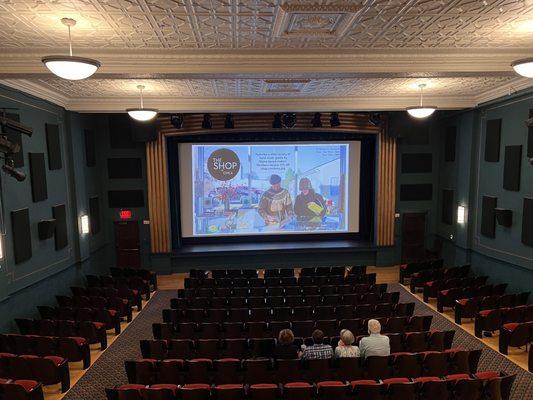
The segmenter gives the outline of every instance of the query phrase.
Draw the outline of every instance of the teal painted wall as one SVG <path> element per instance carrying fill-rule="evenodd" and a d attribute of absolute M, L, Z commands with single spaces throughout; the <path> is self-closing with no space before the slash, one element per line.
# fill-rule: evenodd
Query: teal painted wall
<path fill-rule="evenodd" d="M 93 127 L 95 119 L 66 111 L 61 107 L 5 87 L 0 87 L 0 108 L 17 108 L 8 111 L 19 114 L 21 123 L 34 128 L 32 137 L 22 136 L 25 166 L 20 169 L 28 175 L 24 182 L 18 182 L 1 172 L 1 178 L 6 232 L 2 237 L 4 256 L 0 263 L 0 332 L 14 329 L 12 318 L 37 315 L 36 304 L 54 304 L 56 294 L 67 293 L 69 286 L 80 283 L 84 274 L 90 272 L 102 272 L 108 270 L 107 253 L 108 234 L 104 231 L 97 235 L 81 235 L 78 224 L 79 217 L 88 212 L 88 197 L 96 195 L 103 198 L 99 166 L 92 170 L 85 166 L 83 129 Z M 14 264 L 12 232 L 10 211 L 29 207 L 32 250 L 32 258 L 19 264 Z M 40 220 L 52 217 L 51 206 L 65 203 L 67 211 L 68 246 L 56 252 L 53 238 L 41 242 L 38 237 L 37 225 Z M 41 152 L 45 154 L 46 173 L 48 197 L 45 201 L 33 203 L 31 193 L 31 180 L 29 174 L 28 152 Z M 59 170 L 48 170 L 48 158 L 45 131 L 45 123 L 59 124 L 63 167 Z"/>
<path fill-rule="evenodd" d="M 467 222 L 463 225 L 456 224 L 449 226 L 441 223 L 439 218 L 436 234 L 444 239 L 443 255 L 448 264 L 471 263 L 474 271 L 479 274 L 489 275 L 492 282 L 508 282 L 510 292 L 533 290 L 533 247 L 521 243 L 523 198 L 533 196 L 533 166 L 527 162 L 526 152 L 527 142 L 527 129 L 525 122 L 529 114 L 529 109 L 533 109 L 533 92 L 529 91 L 515 96 L 485 105 L 477 109 L 459 113 L 434 125 L 434 132 L 440 132 L 440 148 L 444 147 L 443 129 L 448 125 L 454 125 L 458 127 L 457 144 L 457 157 L 455 163 L 446 163 L 441 151 L 439 163 L 439 197 L 442 188 L 451 188 L 456 191 L 455 206 L 461 204 L 467 207 Z M 488 238 L 480 234 L 481 218 L 481 202 L 483 194 L 498 197 L 498 206 L 513 210 L 513 226 L 508 228 L 497 225 L 495 238 Z M 521 169 L 521 183 L 519 192 L 510 191 L 503 189 L 504 154 L 506 145 L 523 145 Z M 502 118 L 502 129 L 500 149 L 500 162 L 494 163 L 484 161 L 486 120 Z M 439 213 L 443 204 L 439 203 L 438 207 Z"/>

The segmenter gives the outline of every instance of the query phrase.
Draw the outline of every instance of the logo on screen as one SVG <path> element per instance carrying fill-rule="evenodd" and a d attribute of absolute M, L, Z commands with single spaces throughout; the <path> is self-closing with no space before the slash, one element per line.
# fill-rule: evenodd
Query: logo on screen
<path fill-rule="evenodd" d="M 214 178 L 220 181 L 226 181 L 235 177 L 240 169 L 240 161 L 236 153 L 231 150 L 223 148 L 214 151 L 208 158 L 208 171 Z"/>

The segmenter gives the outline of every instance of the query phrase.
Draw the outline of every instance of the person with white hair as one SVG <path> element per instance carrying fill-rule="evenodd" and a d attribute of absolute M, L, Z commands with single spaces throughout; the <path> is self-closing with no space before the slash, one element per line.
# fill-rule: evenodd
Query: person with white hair
<path fill-rule="evenodd" d="M 381 335 L 381 326 L 380 322 L 374 319 L 368 320 L 368 330 L 369 336 L 362 338 L 359 344 L 359 349 L 361 357 L 365 358 L 369 356 L 386 356 L 390 355 L 390 341 L 388 337 L 384 335 Z"/>
<path fill-rule="evenodd" d="M 355 341 L 355 337 L 351 331 L 346 329 L 342 329 L 340 333 L 340 339 L 336 348 L 335 349 L 335 358 L 352 358 L 360 356 L 359 349 L 358 347 L 353 345 Z"/>

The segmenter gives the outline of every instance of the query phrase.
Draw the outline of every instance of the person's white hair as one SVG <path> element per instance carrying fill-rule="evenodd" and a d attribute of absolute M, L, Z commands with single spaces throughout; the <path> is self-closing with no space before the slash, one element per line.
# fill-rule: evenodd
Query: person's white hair
<path fill-rule="evenodd" d="M 377 334 L 381 332 L 381 325 L 379 321 L 375 319 L 372 319 L 368 321 L 368 330 L 369 334 Z"/>

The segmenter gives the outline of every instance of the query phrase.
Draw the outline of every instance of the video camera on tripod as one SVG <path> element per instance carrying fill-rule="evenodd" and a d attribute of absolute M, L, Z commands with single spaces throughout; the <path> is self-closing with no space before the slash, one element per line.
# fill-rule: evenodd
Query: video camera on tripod
<path fill-rule="evenodd" d="M 23 134 L 31 137 L 33 131 L 31 127 L 28 127 L 6 116 L 6 108 L 4 108 L 0 117 L 0 158 L 4 158 L 4 164 L 1 169 L 10 176 L 14 178 L 18 181 L 25 181 L 26 176 L 23 172 L 16 169 L 14 164 L 13 155 L 20 151 L 20 145 L 9 140 L 9 136 L 15 134 Z"/>

